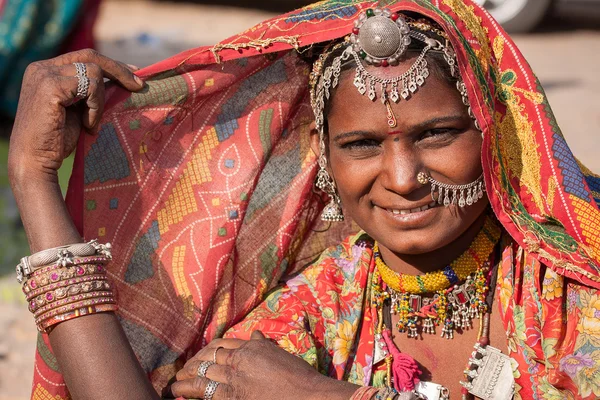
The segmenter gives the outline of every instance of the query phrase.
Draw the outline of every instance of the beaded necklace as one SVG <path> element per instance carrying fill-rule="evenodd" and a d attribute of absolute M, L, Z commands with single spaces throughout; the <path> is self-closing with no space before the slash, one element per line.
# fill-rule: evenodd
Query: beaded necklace
<path fill-rule="evenodd" d="M 476 314 L 480 319 L 477 341 L 464 373 L 464 381 L 460 382 L 462 386 L 462 400 L 473 399 L 473 393 L 485 400 L 511 398 L 514 391 L 514 383 L 510 366 L 510 358 L 489 345 L 490 314 L 489 313 L 490 299 L 486 299 L 491 283 L 495 285 L 492 275 L 495 269 L 490 272 L 490 257 L 501 237 L 501 228 L 488 217 L 481 232 L 477 235 L 470 248 L 459 259 L 464 258 L 468 252 L 474 260 L 478 261 L 472 273 L 467 275 L 463 284 L 450 284 L 437 291 L 433 299 L 421 307 L 421 294 L 401 293 L 392 289 L 381 273 L 380 266 L 383 262 L 375 245 L 376 268 L 372 279 L 371 298 L 378 314 L 378 323 L 375 329 L 375 352 L 373 361 L 374 365 L 384 359 L 387 371 L 386 385 L 388 390 L 383 398 L 390 400 L 395 398 L 399 392 L 411 391 L 419 398 L 424 398 L 418 393 L 438 391 L 438 399 L 449 399 L 449 392 L 445 387 L 428 382 L 420 382 L 419 377 L 421 372 L 415 360 L 410 356 L 400 352 L 393 342 L 390 321 L 384 318 L 385 303 L 391 300 L 391 312 L 404 312 L 405 321 L 400 321 L 397 326 L 400 332 L 409 331 L 409 337 L 417 337 L 419 322 L 423 320 L 423 333 L 434 333 L 433 325 L 444 322 L 443 337 L 452 338 L 452 333 L 456 326 L 464 328 L 470 327 L 473 318 Z M 496 364 L 490 367 L 487 360 L 488 354 L 492 354 Z M 444 270 L 454 270 L 456 261 Z M 418 307 L 414 302 L 414 296 L 420 297 Z M 466 266 L 459 271 L 473 269 L 473 266 Z M 432 280 L 424 279 L 425 285 Z M 402 280 L 400 276 L 394 283 Z M 481 370 L 484 363 L 486 371 Z M 394 305 L 394 296 L 398 297 Z M 477 378 L 481 371 L 482 377 Z"/>
<path fill-rule="evenodd" d="M 420 329 L 423 333 L 435 334 L 435 326 L 442 326 L 441 336 L 451 339 L 454 335 L 454 330 L 458 328 L 470 328 L 473 318 L 488 311 L 485 299 L 488 291 L 489 257 L 500 238 L 501 230 L 491 218 L 487 217 L 482 228 L 467 251 L 443 270 L 416 276 L 397 273 L 389 268 L 383 261 L 377 244 L 375 244 L 374 251 L 376 266 L 372 293 L 379 293 L 374 300 L 381 303 L 387 298 L 391 299 L 392 312 L 399 315 L 399 320 L 396 326 L 399 332 L 407 332 L 409 337 L 417 337 Z M 423 293 L 434 293 L 433 298 L 422 298 Z"/>

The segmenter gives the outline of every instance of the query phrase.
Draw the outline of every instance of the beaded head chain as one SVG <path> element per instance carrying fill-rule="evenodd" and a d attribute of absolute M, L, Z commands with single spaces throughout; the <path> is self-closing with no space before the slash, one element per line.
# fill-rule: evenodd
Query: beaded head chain
<path fill-rule="evenodd" d="M 342 41 L 326 48 L 314 64 L 310 79 L 311 89 L 311 102 L 320 139 L 319 169 L 316 185 L 331 197 L 331 201 L 325 208 L 321 218 L 326 221 L 339 221 L 343 219 L 340 200 L 336 193 L 335 183 L 327 171 L 325 140 L 325 105 L 331 94 L 331 90 L 337 87 L 343 67 L 350 64 L 355 65 L 354 84 L 360 94 L 365 95 L 372 101 L 380 100 L 385 108 L 387 121 L 390 128 L 395 128 L 398 122 L 389 101 L 397 103 L 403 100 L 409 100 L 425 83 L 430 74 L 426 55 L 430 52 L 440 52 L 447 63 L 452 77 L 456 79 L 456 86 L 476 127 L 480 129 L 470 106 L 466 87 L 459 74 L 455 52 L 450 45 L 446 34 L 427 20 L 417 20 L 381 7 L 364 11 L 355 22 L 351 34 Z M 484 196 L 483 176 L 470 184 L 458 186 L 443 184 L 428 176 L 418 178 L 420 182 L 432 184 L 432 198 L 445 206 L 457 204 L 461 207 L 472 204 Z M 383 68 L 396 65 L 408 58 L 407 53 L 413 40 L 421 42 L 424 46 L 413 63 L 402 75 L 391 77 L 383 77 L 367 68 L 372 66 Z M 435 193 L 443 189 L 447 192 L 443 192 Z M 469 196 L 463 194 L 468 190 Z"/>

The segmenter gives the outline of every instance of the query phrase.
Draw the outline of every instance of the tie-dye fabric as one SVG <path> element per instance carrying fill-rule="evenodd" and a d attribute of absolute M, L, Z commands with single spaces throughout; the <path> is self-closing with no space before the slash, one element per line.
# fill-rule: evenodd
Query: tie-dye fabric
<path fill-rule="evenodd" d="M 308 142 L 309 125 L 313 118 L 309 105 L 308 80 L 310 66 L 302 59 L 312 44 L 339 38 L 348 33 L 360 10 L 380 4 L 395 10 L 417 11 L 437 21 L 450 35 L 475 113 L 485 134 L 482 158 L 489 195 L 495 214 L 516 242 L 525 250 L 526 258 L 546 265 L 555 275 L 592 288 L 599 288 L 600 220 L 597 203 L 600 198 L 600 180 L 576 162 L 557 126 L 540 85 L 512 41 L 483 9 L 468 0 L 369 1 L 329 0 L 266 21 L 215 46 L 193 49 L 141 71 L 148 84 L 143 92 L 131 94 L 115 86 L 107 91 L 107 105 L 98 136 L 82 135 L 68 197 L 69 208 L 84 237 L 113 242 L 115 257 L 109 269 L 120 307 L 119 316 L 134 349 L 155 387 L 162 388 L 179 367 L 209 340 L 220 335 L 244 317 L 282 277 L 312 262 L 329 244 L 338 243 L 351 232 L 349 223 L 319 234 L 315 228 L 323 199 L 312 192 L 316 163 Z M 33 396 L 38 399 L 69 397 L 46 337 L 39 337 Z M 596 342 L 583 347 L 590 352 Z"/>

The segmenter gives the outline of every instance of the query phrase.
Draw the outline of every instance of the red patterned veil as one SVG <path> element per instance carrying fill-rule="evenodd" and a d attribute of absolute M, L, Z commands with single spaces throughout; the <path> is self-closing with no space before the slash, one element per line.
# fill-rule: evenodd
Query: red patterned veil
<path fill-rule="evenodd" d="M 262 23 L 215 46 L 193 49 L 140 71 L 148 86 L 142 92 L 132 94 L 114 85 L 107 92 L 107 106 L 98 135 L 82 135 L 68 196 L 68 206 L 84 238 L 111 242 L 115 250 L 108 272 L 118 294 L 119 318 L 142 365 L 158 389 L 163 387 L 181 365 L 208 341 L 220 335 L 246 315 L 282 277 L 306 265 L 328 245 L 339 241 L 350 227 L 346 225 L 323 232 L 317 221 L 323 199 L 312 190 L 317 164 L 309 145 L 309 125 L 314 118 L 310 109 L 308 80 L 311 66 L 301 56 L 313 45 L 348 35 L 359 11 L 376 5 L 421 13 L 439 23 L 451 38 L 474 112 L 485 135 L 482 159 L 487 187 L 493 210 L 505 228 L 522 247 L 558 273 L 592 287 L 600 288 L 600 179 L 575 160 L 555 120 L 541 86 L 513 42 L 484 9 L 467 0 L 416 0 L 371 2 L 347 0 L 327 0 Z M 68 398 L 68 394 L 46 337 L 40 336 L 36 358 L 33 399 Z"/>

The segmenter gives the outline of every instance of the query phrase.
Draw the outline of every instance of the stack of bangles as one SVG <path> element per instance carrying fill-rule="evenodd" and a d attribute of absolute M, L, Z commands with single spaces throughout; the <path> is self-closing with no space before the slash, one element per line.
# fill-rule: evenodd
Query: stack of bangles
<path fill-rule="evenodd" d="M 49 249 L 23 258 L 16 268 L 17 278 L 27 299 L 29 310 L 33 313 L 38 330 L 44 333 L 48 333 L 52 327 L 61 322 L 86 315 L 117 310 L 117 306 L 111 286 L 108 281 L 105 266 L 112 258 L 110 244 L 99 244 L 95 239 L 87 243 L 81 243 Z"/>

